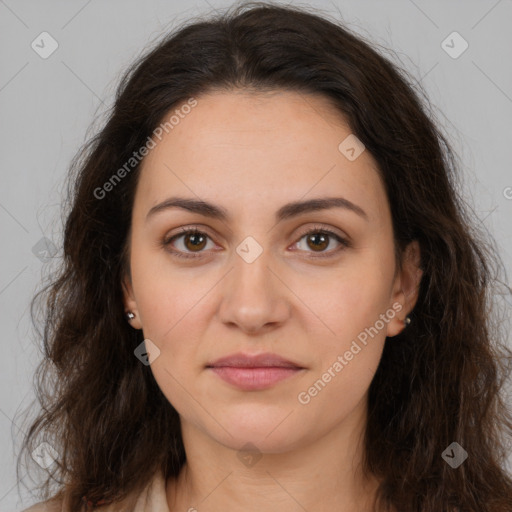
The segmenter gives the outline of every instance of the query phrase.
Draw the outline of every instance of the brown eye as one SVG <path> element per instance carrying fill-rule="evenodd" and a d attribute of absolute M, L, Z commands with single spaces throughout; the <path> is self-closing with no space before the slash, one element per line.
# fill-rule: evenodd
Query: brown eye
<path fill-rule="evenodd" d="M 206 241 L 207 237 L 200 233 L 193 232 L 188 234 L 184 235 L 184 240 L 185 240 L 184 244 L 186 248 L 193 251 L 196 249 L 200 250 L 204 248 Z"/>
<path fill-rule="evenodd" d="M 336 233 L 327 228 L 316 227 L 304 233 L 296 244 L 300 249 L 310 253 L 318 253 L 318 256 L 314 255 L 311 257 L 328 257 L 336 255 L 340 250 L 351 246 L 349 242 L 341 237 Z M 331 244 L 333 238 L 338 244 L 338 248 L 334 248 L 331 250 L 326 250 Z M 304 238 L 306 240 L 305 247 L 300 247 L 301 242 Z"/>
<path fill-rule="evenodd" d="M 163 241 L 163 246 L 166 247 L 171 246 L 171 249 L 167 249 L 173 254 L 179 257 L 190 258 L 199 257 L 203 251 L 209 238 L 207 234 L 196 229 L 192 228 L 193 229 L 183 229 L 181 233 L 168 238 Z M 182 239 L 181 245 L 176 242 Z"/>
<path fill-rule="evenodd" d="M 321 251 L 325 249 L 329 244 L 329 235 L 319 232 L 307 235 L 307 240 L 308 246 L 317 250 L 317 249 Z"/>

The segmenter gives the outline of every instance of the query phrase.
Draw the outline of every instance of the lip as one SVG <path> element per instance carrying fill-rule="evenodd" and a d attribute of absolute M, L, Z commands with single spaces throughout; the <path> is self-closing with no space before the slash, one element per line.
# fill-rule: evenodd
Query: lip
<path fill-rule="evenodd" d="M 303 369 L 303 367 L 299 364 L 272 353 L 250 354 L 236 353 L 219 359 L 207 364 L 207 367 L 225 367 L 248 368 L 262 368 L 267 367 L 290 368 Z"/>
<path fill-rule="evenodd" d="M 255 355 L 251 355 L 238 353 L 217 360 L 205 366 L 226 382 L 242 390 L 249 391 L 268 389 L 283 380 L 289 378 L 302 372 L 305 368 L 294 362 L 283 358 L 275 354 L 267 353 Z"/>

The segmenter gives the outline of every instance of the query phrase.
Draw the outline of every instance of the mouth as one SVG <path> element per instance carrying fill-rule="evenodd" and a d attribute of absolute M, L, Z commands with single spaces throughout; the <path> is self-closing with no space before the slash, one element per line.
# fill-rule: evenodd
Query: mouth
<path fill-rule="evenodd" d="M 206 365 L 206 369 L 210 370 L 224 381 L 237 388 L 243 390 L 250 391 L 267 389 L 286 379 L 294 376 L 306 370 L 303 366 L 275 354 L 268 353 L 256 355 L 237 353 L 217 360 Z"/>

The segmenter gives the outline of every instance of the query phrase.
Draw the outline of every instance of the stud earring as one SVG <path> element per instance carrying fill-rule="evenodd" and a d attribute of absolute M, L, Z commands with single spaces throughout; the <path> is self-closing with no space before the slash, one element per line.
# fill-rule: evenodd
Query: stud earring
<path fill-rule="evenodd" d="M 126 314 L 126 315 L 128 319 L 129 320 L 133 320 L 131 319 L 135 318 L 135 314 L 133 312 L 129 311 Z"/>
<path fill-rule="evenodd" d="M 409 315 L 407 315 L 404 321 L 405 326 L 407 326 L 411 323 L 411 319 Z"/>

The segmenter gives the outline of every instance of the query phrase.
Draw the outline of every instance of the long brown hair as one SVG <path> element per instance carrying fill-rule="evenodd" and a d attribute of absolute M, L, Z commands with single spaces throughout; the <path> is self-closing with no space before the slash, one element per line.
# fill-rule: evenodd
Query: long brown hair
<path fill-rule="evenodd" d="M 32 309 L 44 312 L 44 358 L 37 371 L 37 397 L 43 410 L 30 425 L 17 463 L 45 439 L 59 454 L 44 484 L 44 498 L 68 495 L 72 511 L 85 506 L 82 500 L 117 502 L 146 486 L 156 471 L 162 470 L 166 478 L 177 476 L 185 460 L 178 413 L 161 392 L 148 366 L 142 365 L 132 352 L 143 340 L 142 331 L 133 330 L 125 319 L 121 281 L 129 270 L 127 251 L 132 207 L 140 164 L 130 167 L 105 195 L 98 192 L 143 144 L 174 107 L 213 90 L 287 90 L 326 96 L 377 161 L 391 209 L 397 259 L 410 241 L 419 240 L 423 275 L 411 325 L 385 345 L 381 362 L 370 387 L 364 463 L 365 470 L 379 478 L 378 505 L 383 509 L 416 512 L 510 512 L 512 508 L 512 477 L 504 470 L 512 432 L 511 410 L 506 407 L 503 382 L 510 373 L 512 354 L 506 345 L 505 316 L 496 298 L 502 265 L 494 243 L 462 198 L 458 159 L 437 123 L 432 108 L 419 84 L 364 40 L 338 22 L 311 9 L 253 2 L 234 5 L 227 12 L 188 22 L 144 54 L 124 75 L 104 128 L 77 153 L 69 171 L 68 208 L 64 227 L 63 260 L 58 273 L 33 299 Z M 469 454 L 458 468 L 451 467 L 441 454 L 455 441 Z"/>

